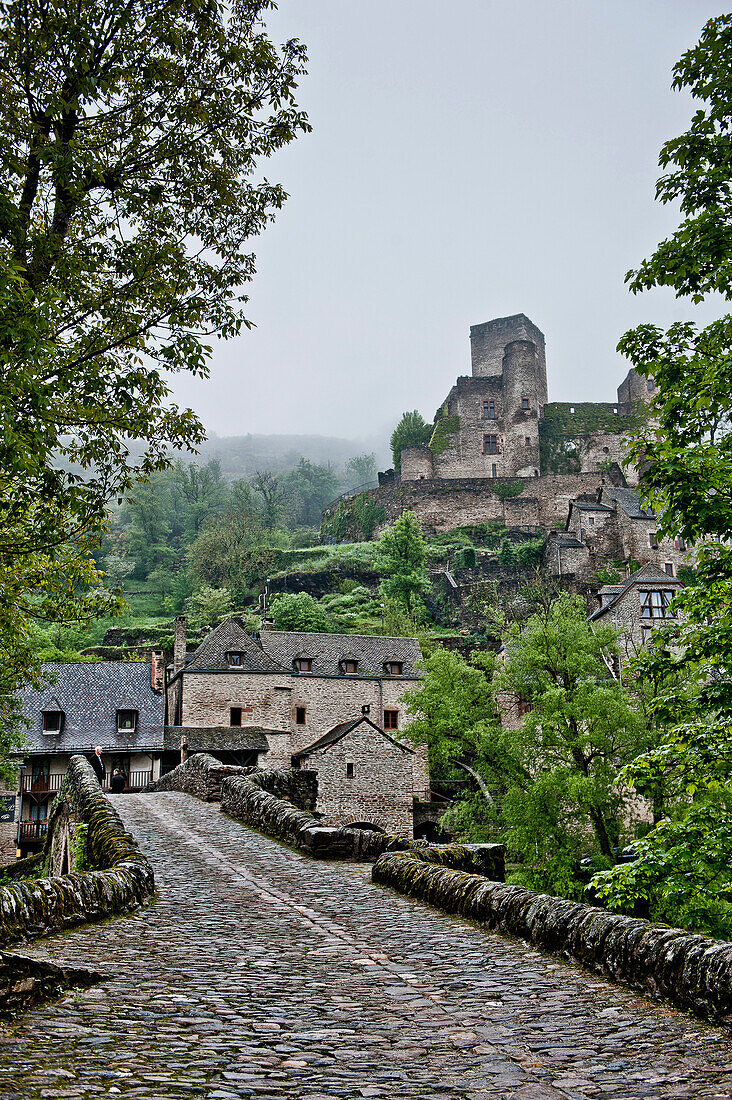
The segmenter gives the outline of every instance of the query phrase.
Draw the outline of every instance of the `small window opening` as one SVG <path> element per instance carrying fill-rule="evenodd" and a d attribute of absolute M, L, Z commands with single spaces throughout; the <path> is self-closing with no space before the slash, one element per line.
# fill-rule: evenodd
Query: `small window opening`
<path fill-rule="evenodd" d="M 530 408 L 530 401 L 528 397 L 523 397 L 522 400 L 522 410 L 529 410 Z"/>
<path fill-rule="evenodd" d="M 343 662 L 344 674 L 356 674 L 358 671 L 358 660 L 346 660 Z"/>
<path fill-rule="evenodd" d="M 495 403 L 493 400 L 483 400 L 483 419 L 496 419 Z"/>
<path fill-rule="evenodd" d="M 303 706 L 299 706 L 295 708 L 296 720 L 296 724 L 300 725 L 304 725 L 306 722 L 306 708 Z"/>
<path fill-rule="evenodd" d="M 483 453 L 488 454 L 495 454 L 499 453 L 498 439 L 497 435 L 487 434 L 483 438 Z"/>
<path fill-rule="evenodd" d="M 64 719 L 64 712 L 57 710 L 43 711 L 43 731 L 46 733 L 60 733 L 63 727 Z"/>
<path fill-rule="evenodd" d="M 593 516 L 589 516 L 588 519 L 588 520 L 589 525 L 594 525 L 595 521 L 595 519 Z"/>
<path fill-rule="evenodd" d="M 531 438 L 529 437 L 525 437 L 525 446 L 530 448 L 531 444 Z"/>
<path fill-rule="evenodd" d="M 387 663 L 386 669 L 388 674 L 397 676 L 402 674 L 403 666 L 402 662 L 393 661 Z"/>
<path fill-rule="evenodd" d="M 349 761 L 346 765 L 346 778 L 354 778 L 354 764 Z"/>
<path fill-rule="evenodd" d="M 240 727 L 242 724 L 242 707 L 230 707 L 230 725 L 234 727 Z"/>
<path fill-rule="evenodd" d="M 398 719 L 399 711 L 392 709 L 384 709 L 384 729 L 398 729 Z"/>
<path fill-rule="evenodd" d="M 674 541 L 675 548 L 681 551 L 685 551 L 687 549 L 687 545 L 685 539 L 681 537 L 677 537 Z"/>
<path fill-rule="evenodd" d="M 312 672 L 312 659 L 308 658 L 300 658 L 295 661 L 295 666 L 299 672 Z"/>
<path fill-rule="evenodd" d="M 497 466 L 494 462 L 492 465 L 492 477 L 495 478 L 497 477 Z"/>
<path fill-rule="evenodd" d="M 229 667 L 238 668 L 243 666 L 243 655 L 240 653 L 236 653 L 232 652 L 227 654 L 227 662 Z"/>
<path fill-rule="evenodd" d="M 653 393 L 655 390 L 655 384 L 654 380 L 650 379 L 647 382 L 647 389 L 648 393 Z"/>
<path fill-rule="evenodd" d="M 658 548 L 658 541 L 657 532 L 653 531 L 648 533 L 649 544 L 650 548 Z"/>
<path fill-rule="evenodd" d="M 132 732 L 136 729 L 138 712 L 135 710 L 117 710 L 117 728 L 118 732 Z"/>
<path fill-rule="evenodd" d="M 517 703 L 518 716 L 522 717 L 529 713 L 532 709 L 532 705 L 524 697 L 518 696 Z"/>
<path fill-rule="evenodd" d="M 664 566 L 664 570 L 668 576 L 674 576 L 674 567 L 673 563 L 666 562 Z"/>

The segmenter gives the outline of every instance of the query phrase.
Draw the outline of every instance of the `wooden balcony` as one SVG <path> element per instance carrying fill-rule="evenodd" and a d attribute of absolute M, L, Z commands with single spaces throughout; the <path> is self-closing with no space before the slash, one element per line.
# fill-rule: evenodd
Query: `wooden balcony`
<path fill-rule="evenodd" d="M 48 823 L 45 821 L 21 821 L 20 826 L 19 839 L 21 843 L 40 843 L 44 839 Z"/>
<path fill-rule="evenodd" d="M 42 773 L 40 774 L 23 774 L 23 791 L 29 793 L 40 794 L 59 791 L 66 773 Z"/>

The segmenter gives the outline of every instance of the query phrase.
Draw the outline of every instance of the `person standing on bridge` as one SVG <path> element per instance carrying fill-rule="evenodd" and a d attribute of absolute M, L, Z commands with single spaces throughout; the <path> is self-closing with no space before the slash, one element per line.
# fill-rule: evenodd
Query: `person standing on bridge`
<path fill-rule="evenodd" d="M 110 788 L 111 792 L 116 794 L 121 793 L 124 791 L 126 784 L 126 779 L 120 768 L 115 768 L 112 774 L 110 782 Z"/>
<path fill-rule="evenodd" d="M 94 770 L 98 780 L 101 786 L 104 786 L 105 776 L 105 767 L 102 758 L 102 747 L 98 745 L 95 749 L 95 753 L 91 760 L 91 764 Z"/>

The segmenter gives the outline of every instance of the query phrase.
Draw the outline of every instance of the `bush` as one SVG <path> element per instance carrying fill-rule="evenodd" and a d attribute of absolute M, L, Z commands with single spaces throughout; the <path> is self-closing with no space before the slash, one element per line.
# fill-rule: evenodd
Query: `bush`
<path fill-rule="evenodd" d="M 300 593 L 273 594 L 270 605 L 270 613 L 277 630 L 309 632 L 329 632 L 331 628 L 329 616 L 321 605 L 309 594 L 300 591 Z"/>

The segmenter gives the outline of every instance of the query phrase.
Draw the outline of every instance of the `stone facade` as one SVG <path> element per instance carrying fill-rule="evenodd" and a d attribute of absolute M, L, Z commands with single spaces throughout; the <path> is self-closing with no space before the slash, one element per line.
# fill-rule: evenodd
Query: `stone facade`
<path fill-rule="evenodd" d="M 365 713 L 380 728 L 388 727 L 397 740 L 410 722 L 403 700 L 404 692 L 419 683 L 421 651 L 414 639 L 265 632 L 257 639 L 251 638 L 235 620 L 229 620 L 210 635 L 180 670 L 171 669 L 167 689 L 166 739 L 173 743 L 178 731 L 196 751 L 209 753 L 229 764 L 258 764 L 267 768 L 290 768 L 292 757 L 343 722 L 353 721 Z M 429 788 L 426 747 L 401 750 L 401 772 L 409 772 L 409 822 L 413 795 Z M 406 827 L 405 795 L 392 792 L 394 820 L 400 830 Z M 361 801 L 354 802 L 348 812 L 349 789 L 344 780 L 342 815 L 353 821 L 363 817 Z M 372 753 L 374 783 L 382 778 L 383 768 Z M 391 741 L 380 739 L 387 757 L 392 752 Z M 355 662 L 356 673 L 346 672 L 347 662 Z M 325 756 L 318 763 L 330 767 Z M 388 812 L 382 807 L 381 818 Z"/>
<path fill-rule="evenodd" d="M 571 502 L 564 532 L 550 535 L 544 553 L 544 566 L 551 576 L 570 578 L 585 584 L 591 584 L 596 571 L 609 563 L 634 561 L 642 565 L 653 565 L 669 576 L 675 577 L 680 567 L 690 564 L 694 554 L 681 539 L 662 538 L 657 532 L 657 518 L 653 512 L 642 507 L 637 493 L 628 489 L 604 486 L 594 498 L 582 497 Z"/>
<path fill-rule="evenodd" d="M 601 588 L 597 597 L 599 605 L 591 617 L 592 621 L 598 621 L 612 625 L 621 632 L 621 664 L 640 650 L 651 638 L 656 629 L 673 623 L 677 615 L 670 607 L 671 601 L 684 586 L 678 579 L 668 575 L 653 565 L 645 565 L 623 583 Z"/>
<path fill-rule="evenodd" d="M 296 754 L 294 759 L 300 766 L 315 770 L 318 778 L 317 810 L 330 823 L 339 825 L 372 824 L 391 834 L 413 836 L 414 770 L 412 760 L 415 751 L 391 739 L 374 723 L 363 717 L 333 731 L 308 748 Z"/>

